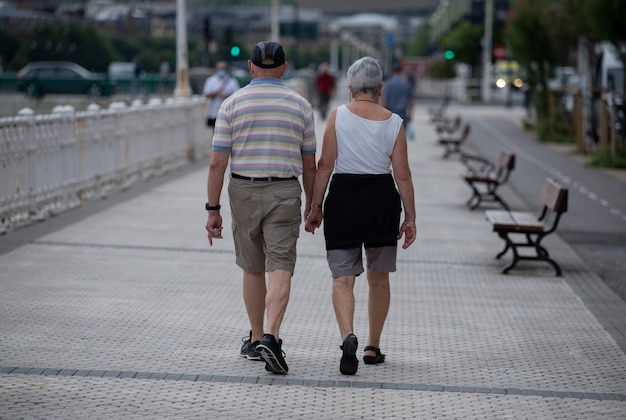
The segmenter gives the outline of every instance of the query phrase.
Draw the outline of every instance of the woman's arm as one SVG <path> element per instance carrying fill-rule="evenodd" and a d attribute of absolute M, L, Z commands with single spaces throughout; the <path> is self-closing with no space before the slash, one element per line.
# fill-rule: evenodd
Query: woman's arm
<path fill-rule="evenodd" d="M 414 198 L 414 190 L 412 181 L 412 177 L 408 160 L 408 153 L 406 135 L 403 125 L 401 128 L 399 134 L 394 146 L 391 158 L 394 178 L 398 187 L 405 215 L 404 221 L 400 228 L 398 240 L 404 235 L 404 239 L 403 249 L 407 248 L 415 241 L 416 235 L 416 214 Z"/>
<path fill-rule="evenodd" d="M 334 169 L 335 162 L 337 155 L 337 146 L 335 129 L 336 113 L 336 109 L 333 109 L 329 114 L 323 138 L 323 143 L 317 170 L 314 180 L 311 202 L 311 210 L 307 218 L 305 225 L 305 230 L 312 233 L 320 226 L 323 218 L 322 205 L 325 193 L 332 173 Z"/>

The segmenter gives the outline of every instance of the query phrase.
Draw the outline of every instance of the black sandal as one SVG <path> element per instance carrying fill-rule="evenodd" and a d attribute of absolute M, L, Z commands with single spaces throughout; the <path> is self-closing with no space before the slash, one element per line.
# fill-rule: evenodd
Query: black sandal
<path fill-rule="evenodd" d="M 385 360 L 385 355 L 381 353 L 380 349 L 376 347 L 372 346 L 366 346 L 363 351 L 368 351 L 368 350 L 376 352 L 376 356 L 368 356 L 364 355 L 363 360 L 365 364 L 374 364 L 383 363 Z"/>
<path fill-rule="evenodd" d="M 358 346 L 358 342 L 357 337 L 353 334 L 348 334 L 340 348 L 342 351 L 342 356 L 340 362 L 340 372 L 345 375 L 355 375 L 357 371 L 358 367 L 358 360 L 356 355 L 356 351 Z"/>

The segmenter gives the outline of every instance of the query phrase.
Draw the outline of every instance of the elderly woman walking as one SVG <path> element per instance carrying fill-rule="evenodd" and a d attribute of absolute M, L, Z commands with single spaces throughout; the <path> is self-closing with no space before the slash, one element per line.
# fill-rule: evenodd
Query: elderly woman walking
<path fill-rule="evenodd" d="M 352 64 L 347 73 L 349 87 L 353 102 L 331 110 L 324 133 L 322 151 L 314 181 L 311 210 L 306 221 L 305 230 L 312 233 L 323 223 L 328 262 L 333 279 L 332 301 L 342 341 L 341 349 L 340 372 L 346 375 L 355 375 L 359 363 L 356 355 L 358 340 L 354 333 L 353 322 L 355 305 L 354 288 L 356 277 L 364 272 L 362 255 L 365 250 L 369 299 L 368 304 L 369 334 L 363 357 L 364 364 L 382 364 L 386 358 L 380 349 L 380 340 L 390 304 L 390 291 L 389 272 L 396 272 L 397 244 L 404 237 L 402 248 L 406 250 L 416 239 L 414 192 L 407 154 L 407 142 L 402 118 L 379 105 L 379 98 L 383 89 L 383 72 L 377 61 L 371 57 L 363 57 Z M 328 196 L 323 199 L 330 181 Z M 404 209 L 404 221 L 399 222 Z"/>

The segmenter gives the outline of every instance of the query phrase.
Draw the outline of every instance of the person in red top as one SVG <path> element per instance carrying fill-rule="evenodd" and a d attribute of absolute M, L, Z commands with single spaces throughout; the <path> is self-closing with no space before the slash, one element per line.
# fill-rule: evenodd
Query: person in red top
<path fill-rule="evenodd" d="M 319 109 L 322 119 L 325 120 L 327 113 L 329 101 L 335 87 L 335 76 L 330 71 L 328 62 L 323 62 L 320 66 L 316 79 L 317 89 L 319 97 Z"/>

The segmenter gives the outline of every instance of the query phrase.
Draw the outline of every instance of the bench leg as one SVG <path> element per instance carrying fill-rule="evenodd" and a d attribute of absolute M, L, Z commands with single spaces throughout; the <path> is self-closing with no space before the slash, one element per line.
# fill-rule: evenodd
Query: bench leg
<path fill-rule="evenodd" d="M 540 245 L 541 240 L 545 235 L 538 236 L 536 241 L 532 241 L 531 235 L 527 235 L 528 240 L 534 244 L 537 255 L 537 258 L 532 259 L 542 260 L 547 262 L 552 265 L 556 272 L 556 276 L 562 276 L 562 272 L 560 267 L 554 260 L 550 258 L 548 251 L 544 247 Z"/>
<path fill-rule="evenodd" d="M 501 204 L 504 209 L 508 211 L 510 211 L 510 209 L 506 202 L 494 191 L 491 194 L 494 200 L 495 201 Z"/>
<path fill-rule="evenodd" d="M 482 193 L 474 182 L 470 181 L 466 181 L 472 190 L 473 194 L 470 198 L 465 204 L 472 210 L 478 208 L 483 201 L 487 201 L 499 203 L 505 210 L 510 211 L 510 209 L 508 205 L 496 191 L 497 184 L 487 184 L 486 191 Z"/>
<path fill-rule="evenodd" d="M 510 270 L 514 268 L 520 260 L 544 261 L 550 264 L 556 271 L 556 276 L 562 276 L 562 272 L 560 267 L 554 260 L 549 257 L 549 253 L 544 247 L 540 245 L 541 239 L 546 235 L 538 235 L 534 240 L 530 234 L 526 234 L 526 243 L 517 243 L 512 240 L 507 232 L 498 232 L 498 234 L 505 242 L 505 248 L 495 257 L 498 259 L 504 255 L 509 248 L 512 250 L 513 256 L 512 261 L 502 270 L 503 274 L 507 274 Z M 536 256 L 520 256 L 517 249 L 519 247 L 530 247 L 535 248 Z"/>
<path fill-rule="evenodd" d="M 505 245 L 504 249 L 495 256 L 496 259 L 499 259 L 506 254 L 506 253 L 511 247 L 509 241 L 508 242 L 505 238 Z M 503 236 L 501 235 L 500 235 L 501 237 Z"/>
<path fill-rule="evenodd" d="M 471 182 L 467 182 L 471 188 L 473 193 L 471 197 L 467 200 L 466 205 L 468 207 L 472 210 L 476 209 L 479 205 L 481 201 L 481 195 L 479 191 L 477 189 Z"/>
<path fill-rule="evenodd" d="M 520 258 L 517 249 L 517 244 L 511 240 L 506 232 L 499 232 L 499 236 L 504 240 L 506 244 L 504 250 L 499 253 L 496 257 L 498 259 L 505 254 L 508 249 L 510 248 L 513 254 L 513 258 L 511 262 L 503 269 L 502 274 L 506 274 L 515 267 Z"/>

